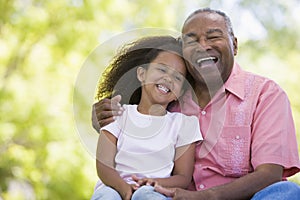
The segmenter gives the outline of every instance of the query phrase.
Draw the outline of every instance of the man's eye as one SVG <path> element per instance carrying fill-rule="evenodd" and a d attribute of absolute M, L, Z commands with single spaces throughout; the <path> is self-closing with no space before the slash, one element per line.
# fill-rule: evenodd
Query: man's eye
<path fill-rule="evenodd" d="M 192 44 L 196 42 L 197 42 L 197 38 L 195 37 L 191 37 L 187 36 L 183 38 L 183 43 L 186 44 Z"/>
<path fill-rule="evenodd" d="M 188 39 L 184 41 L 184 44 L 192 44 L 196 42 L 196 40 L 194 39 Z"/>
<path fill-rule="evenodd" d="M 207 39 L 212 40 L 219 39 L 221 37 L 219 36 L 210 36 L 208 37 L 207 38 Z"/>

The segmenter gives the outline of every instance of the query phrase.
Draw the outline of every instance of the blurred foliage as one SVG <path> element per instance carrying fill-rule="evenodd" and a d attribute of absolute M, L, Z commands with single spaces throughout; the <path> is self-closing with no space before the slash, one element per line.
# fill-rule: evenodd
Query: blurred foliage
<path fill-rule="evenodd" d="M 137 0 L 64 0 L 60 1 L 40 0 L 1 0 L 0 7 L 0 113 L 0 199 L 10 200 L 33 199 L 90 199 L 97 177 L 95 168 L 94 159 L 83 146 L 76 130 L 76 126 L 73 115 L 73 96 L 76 79 L 82 65 L 92 50 L 115 34 L 137 28 L 152 27 L 157 27 L 179 31 L 186 16 L 193 10 L 199 7 L 208 6 L 224 10 L 232 18 L 238 38 L 239 30 L 246 26 L 246 33 L 250 36 L 239 40 L 239 54 L 236 58 L 245 68 L 276 80 L 286 91 L 290 98 L 299 140 L 300 120 L 300 89 L 299 80 L 300 24 L 295 10 L 300 8 L 297 0 L 291 0 L 284 3 L 257 0 L 253 1 L 247 0 L 234 1 L 231 5 L 228 1 L 158 0 L 147 1 Z M 261 33 L 247 24 L 247 20 L 240 16 L 242 11 L 251 15 L 261 27 Z M 299 174 L 289 179 L 300 183 Z M 90 112 L 82 113 L 89 118 Z M 264 12 L 270 9 L 274 12 Z"/>

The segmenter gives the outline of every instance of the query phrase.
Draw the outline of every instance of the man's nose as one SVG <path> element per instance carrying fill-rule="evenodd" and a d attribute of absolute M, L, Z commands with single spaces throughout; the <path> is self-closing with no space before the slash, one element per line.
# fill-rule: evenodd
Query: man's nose
<path fill-rule="evenodd" d="M 197 51 L 202 52 L 204 52 L 211 48 L 211 46 L 208 40 L 204 38 L 200 39 L 198 42 Z"/>

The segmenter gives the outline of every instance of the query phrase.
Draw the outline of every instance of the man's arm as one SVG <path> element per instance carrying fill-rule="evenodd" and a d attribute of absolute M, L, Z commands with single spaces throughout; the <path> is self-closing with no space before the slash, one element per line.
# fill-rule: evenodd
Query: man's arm
<path fill-rule="evenodd" d="M 106 98 L 101 100 L 100 101 L 93 104 L 92 109 L 92 124 L 94 128 L 98 133 L 100 129 L 100 128 L 114 121 L 114 116 L 117 116 L 122 114 L 123 112 L 123 110 L 119 102 L 121 101 L 121 97 L 119 94 L 111 99 Z"/>
<path fill-rule="evenodd" d="M 273 164 L 262 164 L 256 168 L 254 172 L 237 179 L 233 182 L 212 188 L 206 190 L 200 191 L 188 191 L 176 188 L 166 189 L 168 188 L 156 187 L 157 191 L 173 198 L 173 200 L 186 199 L 194 200 L 198 199 L 213 200 L 237 200 L 250 199 L 255 193 L 268 186 L 274 183 L 282 180 L 283 167 L 279 165 Z"/>

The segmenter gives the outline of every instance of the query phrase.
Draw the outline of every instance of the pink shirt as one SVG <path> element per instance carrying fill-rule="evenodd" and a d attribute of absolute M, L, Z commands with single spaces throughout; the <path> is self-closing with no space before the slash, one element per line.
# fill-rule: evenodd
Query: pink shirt
<path fill-rule="evenodd" d="M 274 163 L 284 166 L 283 179 L 300 171 L 300 165 L 294 125 L 289 101 L 284 91 L 275 83 L 271 80 L 265 78 L 242 70 L 236 62 L 235 64 L 232 73 L 222 89 L 217 93 L 206 107 L 200 108 L 192 99 L 191 92 L 188 92 L 183 96 L 181 104 L 171 110 L 181 110 L 185 114 L 198 116 L 202 133 L 204 138 L 203 142 L 199 142 L 196 148 L 196 159 L 193 178 L 195 187 L 190 187 L 191 190 L 201 190 L 230 182 L 237 178 L 252 172 L 258 166 L 265 163 Z"/>

